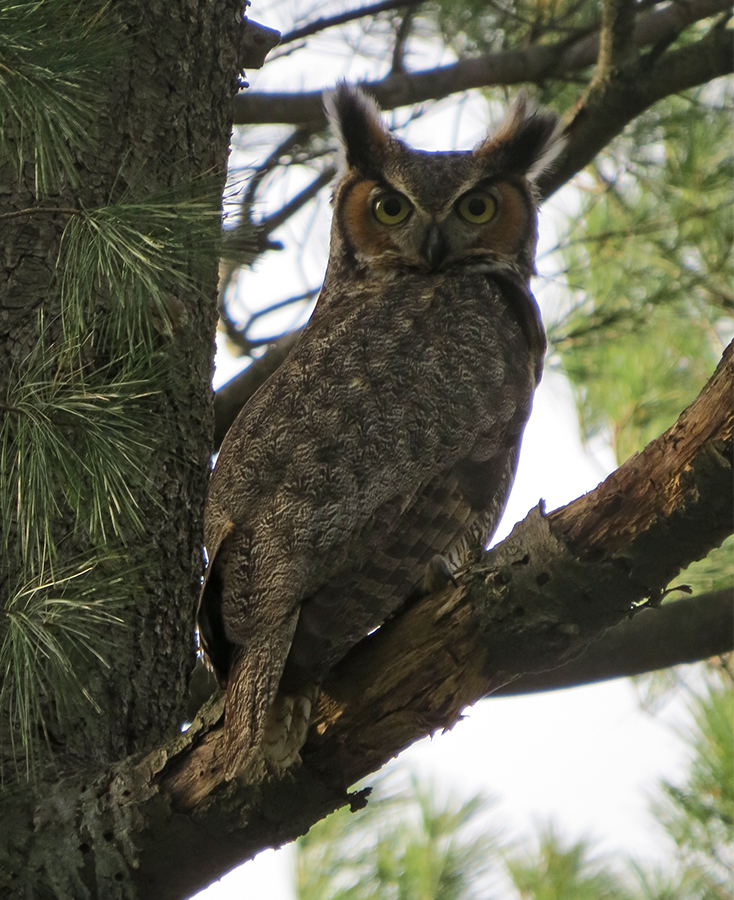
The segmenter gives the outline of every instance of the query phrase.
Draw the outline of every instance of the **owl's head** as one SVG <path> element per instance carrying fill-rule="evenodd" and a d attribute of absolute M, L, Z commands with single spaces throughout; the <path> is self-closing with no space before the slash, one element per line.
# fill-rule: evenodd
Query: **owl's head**
<path fill-rule="evenodd" d="M 431 152 L 414 150 L 394 136 L 383 124 L 377 104 L 359 89 L 342 83 L 325 97 L 326 109 L 342 149 L 342 173 L 334 194 L 334 223 L 332 231 L 332 260 L 337 253 L 362 269 L 442 271 L 459 266 L 485 271 L 513 271 L 525 279 L 533 273 L 537 231 L 537 211 L 534 184 L 539 175 L 548 168 L 563 147 L 556 115 L 532 106 L 521 93 L 504 124 L 470 152 Z"/>

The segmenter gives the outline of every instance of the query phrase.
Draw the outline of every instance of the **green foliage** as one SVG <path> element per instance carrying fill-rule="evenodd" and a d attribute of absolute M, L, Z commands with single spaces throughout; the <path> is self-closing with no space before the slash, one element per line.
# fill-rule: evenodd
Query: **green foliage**
<path fill-rule="evenodd" d="M 479 795 L 463 803 L 451 797 L 437 802 L 435 786 L 412 779 L 408 789 L 398 787 L 384 778 L 365 808 L 353 814 L 343 809 L 316 825 L 296 845 L 296 880 L 299 900 L 471 900 L 486 897 L 486 885 L 481 883 L 497 845 L 496 837 L 490 829 L 480 830 L 480 824 L 490 802 Z"/>
<path fill-rule="evenodd" d="M 590 842 L 582 840 L 567 846 L 553 825 L 547 825 L 538 835 L 539 847 L 536 853 L 528 850 L 506 856 L 505 865 L 521 900 L 631 900 L 631 895 L 622 885 L 618 874 L 613 871 L 608 861 L 593 856 Z"/>
<path fill-rule="evenodd" d="M 597 159 L 595 181 L 561 250 L 567 274 L 584 280 L 570 285 L 575 297 L 570 309 L 551 326 L 549 335 L 556 361 L 569 377 L 576 393 L 582 430 L 587 438 L 601 432 L 610 440 L 620 462 L 662 432 L 695 397 L 717 364 L 724 341 L 732 332 L 732 209 L 731 182 L 734 171 L 729 145 L 730 117 L 725 107 L 732 87 L 728 84 L 668 99 L 635 121 L 609 151 Z"/>
<path fill-rule="evenodd" d="M 686 896 L 698 900 L 727 900 L 734 880 L 734 695 L 731 672 L 725 669 L 720 677 L 711 677 L 704 692 L 696 698 L 692 706 L 693 726 L 686 738 L 692 752 L 692 759 L 688 775 L 683 785 L 675 785 L 666 781 L 662 783 L 663 797 L 654 804 L 655 813 L 677 845 L 679 858 L 691 888 Z"/>
<path fill-rule="evenodd" d="M 34 164 L 37 195 L 48 193 L 58 188 L 64 176 L 73 186 L 78 184 L 74 153 L 90 148 L 92 126 L 98 117 L 100 73 L 114 60 L 123 37 L 109 15 L 110 4 L 101 0 L 0 0 L 0 120 L 5 125 L 0 131 L 0 156 L 11 158 L 17 173 L 28 160 Z"/>
<path fill-rule="evenodd" d="M 12 755 L 17 762 L 19 757 L 25 757 L 25 775 L 32 773 L 40 734 L 48 735 L 41 698 L 54 698 L 58 722 L 74 716 L 84 704 L 98 709 L 80 674 L 89 662 L 108 667 L 103 652 L 111 640 L 111 629 L 122 625 L 122 620 L 117 613 L 125 601 L 130 571 L 124 576 L 116 573 L 115 560 L 99 556 L 56 571 L 42 571 L 28 581 L 20 581 L 10 590 L 0 629 L 0 712 L 7 717 Z"/>
<path fill-rule="evenodd" d="M 52 566 L 57 554 L 53 523 L 60 518 L 74 523 L 75 530 L 93 543 L 103 544 L 113 535 L 120 539 L 143 528 L 140 512 L 140 488 L 146 489 L 150 501 L 155 496 L 146 474 L 150 448 L 151 419 L 142 402 L 151 394 L 146 382 L 124 367 L 114 373 L 99 369 L 87 375 L 83 369 L 70 368 L 44 350 L 42 338 L 29 361 L 10 375 L 0 430 L 0 519 L 4 555 L 22 560 L 21 570 L 28 574 Z"/>
<path fill-rule="evenodd" d="M 93 332 L 103 347 L 139 349 L 149 356 L 157 334 L 170 335 L 186 316 L 179 294 L 192 291 L 194 273 L 197 265 L 211 260 L 217 253 L 220 235 L 219 190 L 202 181 L 194 192 L 188 183 L 182 191 L 148 195 L 143 201 L 124 196 L 118 202 L 73 216 L 65 229 L 58 265 L 62 291 L 62 317 L 66 340 L 73 344 Z"/>
<path fill-rule="evenodd" d="M 676 581 L 689 585 L 694 594 L 730 588 L 734 582 L 734 536 L 731 536 L 724 541 L 722 545 L 711 552 L 707 557 L 692 564 L 682 572 Z"/>
<path fill-rule="evenodd" d="M 445 42 L 461 55 L 469 53 L 490 53 L 527 45 L 532 42 L 549 43 L 568 37 L 569 31 L 587 29 L 599 16 L 599 6 L 594 3 L 580 3 L 573 0 L 508 0 L 461 0 L 440 0 L 437 4 L 439 27 Z"/>

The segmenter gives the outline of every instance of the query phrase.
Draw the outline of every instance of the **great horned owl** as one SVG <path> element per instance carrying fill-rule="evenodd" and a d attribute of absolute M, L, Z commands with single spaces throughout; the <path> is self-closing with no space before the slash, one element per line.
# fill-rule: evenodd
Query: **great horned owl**
<path fill-rule="evenodd" d="M 537 305 L 529 288 L 538 236 L 534 182 L 561 148 L 555 115 L 534 109 L 521 96 L 504 125 L 470 152 L 425 152 L 411 149 L 385 129 L 376 104 L 359 90 L 342 84 L 326 98 L 327 109 L 342 149 L 343 167 L 334 193 L 330 256 L 324 284 L 312 317 L 286 361 L 247 403 L 224 439 L 208 492 L 204 538 L 209 557 L 198 617 L 203 647 L 226 692 L 225 761 L 228 777 L 244 769 L 258 753 L 276 696 L 291 695 L 318 681 L 355 645 L 404 603 L 437 553 L 453 568 L 488 541 L 502 514 L 514 476 L 522 434 L 542 368 L 545 340 Z"/>

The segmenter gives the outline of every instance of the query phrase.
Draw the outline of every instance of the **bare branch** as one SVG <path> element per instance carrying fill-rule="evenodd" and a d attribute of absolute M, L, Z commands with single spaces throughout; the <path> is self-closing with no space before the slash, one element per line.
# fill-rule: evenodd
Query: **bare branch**
<path fill-rule="evenodd" d="M 336 167 L 327 167 L 305 188 L 296 195 L 277 212 L 263 219 L 255 226 L 259 235 L 268 235 L 283 224 L 319 193 L 333 178 L 336 172 Z"/>
<path fill-rule="evenodd" d="M 407 42 L 411 29 L 413 21 L 414 13 L 413 9 L 408 9 L 403 16 L 396 31 L 395 45 L 393 50 L 391 68 L 391 73 L 400 73 L 405 72 L 404 60 Z"/>
<path fill-rule="evenodd" d="M 283 35 L 280 41 L 281 46 L 285 45 L 312 35 L 321 31 L 369 16 L 374 16 L 383 12 L 419 6 L 424 0 L 384 0 L 377 3 L 362 7 L 329 17 L 323 17 Z"/>
<path fill-rule="evenodd" d="M 599 34 L 595 33 L 549 45 L 541 45 L 461 60 L 454 64 L 421 72 L 392 74 L 380 81 L 363 83 L 364 88 L 374 95 L 385 110 L 442 98 L 454 93 L 474 88 L 502 84 L 540 83 L 551 78 L 563 78 L 594 65 L 599 53 Z M 288 93 L 266 93 L 250 92 L 238 95 L 235 102 L 235 124 L 308 123 L 317 128 L 324 128 L 325 120 L 320 91 Z M 730 0 L 681 0 L 673 4 L 639 17 L 634 36 L 634 44 L 639 48 L 651 45 L 677 34 L 687 25 L 729 9 Z"/>

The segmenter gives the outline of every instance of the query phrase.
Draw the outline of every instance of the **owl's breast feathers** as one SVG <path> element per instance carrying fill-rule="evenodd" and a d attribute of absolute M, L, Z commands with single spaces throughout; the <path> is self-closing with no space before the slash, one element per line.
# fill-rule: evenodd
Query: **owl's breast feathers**
<path fill-rule="evenodd" d="M 292 690 L 309 678 L 319 678 L 354 644 L 401 605 L 433 555 L 440 552 L 457 564 L 465 551 L 484 545 L 501 515 L 514 473 L 521 434 L 528 415 L 544 347 L 537 309 L 527 288 L 478 273 L 443 280 L 415 275 L 395 283 L 390 304 L 368 283 L 353 285 L 349 298 L 330 308 L 329 281 L 309 326 L 287 360 L 243 410 L 224 441 L 209 490 L 205 539 L 211 558 L 200 610 L 201 635 L 212 663 L 226 681 L 231 644 L 246 646 L 274 628 L 274 621 L 300 612 L 284 680 Z"/>

